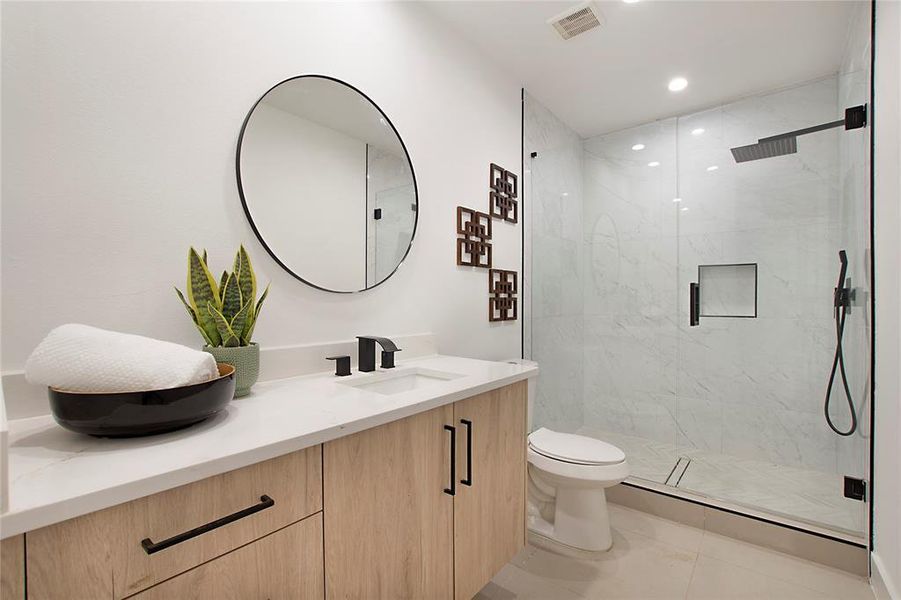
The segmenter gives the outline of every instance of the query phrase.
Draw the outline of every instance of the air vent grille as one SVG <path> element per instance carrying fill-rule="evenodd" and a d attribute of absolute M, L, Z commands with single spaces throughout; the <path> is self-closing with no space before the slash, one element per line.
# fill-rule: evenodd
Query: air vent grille
<path fill-rule="evenodd" d="M 600 15 L 597 11 L 590 3 L 585 3 L 572 8 L 548 21 L 563 39 L 567 40 L 600 26 L 601 22 Z"/>

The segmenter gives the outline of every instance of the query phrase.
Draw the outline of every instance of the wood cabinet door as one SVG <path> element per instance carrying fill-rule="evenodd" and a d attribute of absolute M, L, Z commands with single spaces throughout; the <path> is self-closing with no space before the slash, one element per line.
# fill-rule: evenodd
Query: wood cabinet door
<path fill-rule="evenodd" d="M 0 541 L 0 600 L 25 600 L 25 552 L 24 535 L 20 534 Z"/>
<path fill-rule="evenodd" d="M 458 402 L 454 406 L 454 425 L 457 429 L 457 470 L 458 482 L 454 505 L 454 530 L 455 596 L 458 600 L 469 599 L 476 595 L 505 564 L 510 561 L 525 544 L 526 438 L 527 383 L 524 381 Z"/>
<path fill-rule="evenodd" d="M 131 597 L 136 600 L 322 600 L 324 596 L 322 541 L 322 515 L 318 513 L 299 522 L 277 531 Z"/>
<path fill-rule="evenodd" d="M 453 407 L 448 405 L 326 443 L 323 448 L 326 596 L 331 599 L 447 599 L 453 597 L 453 497 L 443 491 L 449 486 L 451 435 L 444 427 L 452 425 Z"/>

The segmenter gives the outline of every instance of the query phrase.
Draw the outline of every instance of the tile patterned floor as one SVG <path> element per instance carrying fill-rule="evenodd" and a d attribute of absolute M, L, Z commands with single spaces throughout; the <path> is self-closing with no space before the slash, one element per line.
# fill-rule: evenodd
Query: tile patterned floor
<path fill-rule="evenodd" d="M 572 600 L 595 599 L 645 600 L 657 599 L 706 600 L 752 599 L 781 600 L 833 599 L 854 600 L 874 600 L 867 580 L 848 573 L 612 504 L 609 508 L 614 532 L 614 547 L 599 560 L 591 561 L 563 557 L 529 545 L 476 596 L 477 600 Z"/>
<path fill-rule="evenodd" d="M 617 445 L 626 453 L 634 477 L 661 483 L 675 484 L 676 477 L 669 477 L 681 456 L 691 460 L 678 482 L 678 487 L 719 500 L 736 503 L 779 515 L 860 535 L 864 532 L 866 515 L 864 503 L 844 498 L 842 494 L 842 479 L 840 475 L 796 468 L 686 448 L 627 435 L 583 429 L 579 433 L 596 437 Z"/>

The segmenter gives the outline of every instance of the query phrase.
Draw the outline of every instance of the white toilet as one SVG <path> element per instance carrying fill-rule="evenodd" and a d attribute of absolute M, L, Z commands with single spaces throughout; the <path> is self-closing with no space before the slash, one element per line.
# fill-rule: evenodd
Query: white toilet
<path fill-rule="evenodd" d="M 611 444 L 590 437 L 556 432 L 545 428 L 540 428 L 529 435 L 528 454 L 529 491 L 528 524 L 531 542 L 550 550 L 569 555 L 586 556 L 607 551 L 613 544 L 606 502 L 605 489 L 621 482 L 629 476 L 629 469 L 624 452 Z"/>

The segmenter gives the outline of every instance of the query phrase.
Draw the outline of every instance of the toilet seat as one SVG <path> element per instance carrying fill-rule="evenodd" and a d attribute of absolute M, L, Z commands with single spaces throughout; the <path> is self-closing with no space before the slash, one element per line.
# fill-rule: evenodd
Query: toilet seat
<path fill-rule="evenodd" d="M 529 448 L 534 452 L 550 459 L 578 465 L 597 466 L 603 466 L 616 465 L 624 462 L 626 458 L 622 450 L 611 444 L 586 436 L 556 432 L 545 428 L 540 428 L 529 435 Z"/>

